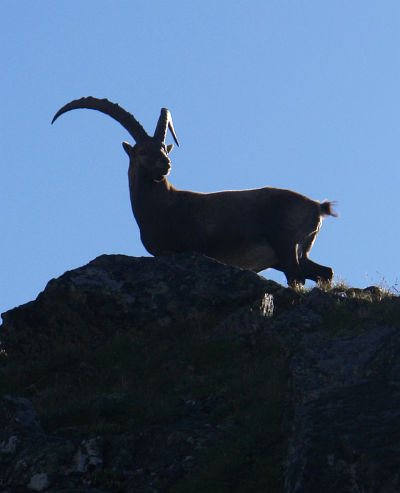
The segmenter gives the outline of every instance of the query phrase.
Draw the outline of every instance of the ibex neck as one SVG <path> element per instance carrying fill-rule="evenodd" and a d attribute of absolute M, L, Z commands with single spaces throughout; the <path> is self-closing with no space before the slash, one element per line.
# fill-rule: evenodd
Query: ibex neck
<path fill-rule="evenodd" d="M 129 185 L 132 210 L 140 228 L 144 222 L 152 222 L 160 217 L 159 215 L 164 213 L 166 208 L 172 197 L 175 188 L 169 183 L 165 176 L 160 182 L 152 181 L 145 177 L 139 172 L 132 172 L 129 169 Z"/>

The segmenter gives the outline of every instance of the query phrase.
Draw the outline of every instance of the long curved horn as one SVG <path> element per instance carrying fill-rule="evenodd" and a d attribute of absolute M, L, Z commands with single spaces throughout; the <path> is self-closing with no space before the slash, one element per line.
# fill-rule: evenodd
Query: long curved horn
<path fill-rule="evenodd" d="M 84 108 L 97 110 L 110 116 L 122 125 L 127 130 L 137 143 L 142 142 L 150 138 L 142 126 L 134 117 L 134 116 L 115 103 L 113 103 L 106 99 L 100 99 L 90 96 L 75 100 L 68 103 L 58 110 L 53 119 L 52 124 L 62 114 L 73 109 Z"/>
<path fill-rule="evenodd" d="M 168 127 L 174 139 L 174 140 L 179 148 L 179 143 L 175 133 L 172 121 L 171 115 L 168 109 L 162 107 L 161 112 L 155 131 L 153 139 L 163 142 L 164 144 L 167 132 Z"/>

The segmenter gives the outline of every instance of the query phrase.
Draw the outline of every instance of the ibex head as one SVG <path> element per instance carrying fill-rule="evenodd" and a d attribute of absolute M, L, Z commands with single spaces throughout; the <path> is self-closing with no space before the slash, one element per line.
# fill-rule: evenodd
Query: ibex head
<path fill-rule="evenodd" d="M 100 99 L 92 97 L 85 97 L 80 99 L 72 101 L 61 108 L 53 118 L 52 123 L 61 115 L 66 112 L 71 110 L 80 108 L 95 109 L 110 116 L 120 123 L 130 134 L 136 142 L 136 146 L 131 146 L 128 142 L 123 142 L 123 148 L 127 153 L 134 168 L 138 169 L 139 167 L 150 180 L 159 181 L 170 172 L 171 164 L 168 156 L 174 145 L 164 145 L 168 127 L 177 145 L 179 145 L 174 129 L 170 112 L 165 108 L 162 109 L 153 137 L 150 137 L 135 117 L 117 104 L 113 103 L 106 99 Z"/>
<path fill-rule="evenodd" d="M 172 144 L 167 146 L 163 143 L 158 142 L 151 139 L 132 146 L 127 142 L 122 143 L 124 149 L 128 155 L 131 163 L 135 169 L 140 169 L 145 176 L 151 180 L 158 182 L 162 180 L 164 176 L 168 175 L 171 168 L 171 163 L 168 154 L 173 148 Z"/>

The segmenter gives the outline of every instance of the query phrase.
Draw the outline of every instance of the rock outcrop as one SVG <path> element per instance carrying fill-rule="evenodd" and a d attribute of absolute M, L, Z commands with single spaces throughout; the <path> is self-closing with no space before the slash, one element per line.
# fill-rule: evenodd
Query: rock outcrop
<path fill-rule="evenodd" d="M 249 271 L 227 266 L 206 257 L 194 254 L 154 258 L 134 258 L 121 255 L 103 255 L 83 267 L 67 272 L 58 279 L 51 280 L 36 300 L 3 314 L 4 323 L 1 332 L 1 339 L 11 356 L 30 356 L 51 350 L 52 345 L 74 341 L 93 343 L 102 341 L 119 331 L 137 331 L 192 324 L 216 324 L 238 309 L 257 302 L 263 305 L 264 312 L 272 312 L 272 298 L 266 294 L 271 283 Z"/>
<path fill-rule="evenodd" d="M 367 492 L 388 493 L 400 491 L 400 331 L 400 299 L 373 287 L 363 290 L 340 287 L 332 289 L 295 290 L 197 254 L 153 258 L 134 258 L 117 255 L 103 256 L 48 283 L 36 300 L 4 313 L 1 328 L 0 383 L 3 395 L 0 399 L 0 490 L 5 493 L 39 491 L 60 492 L 262 492 Z"/>

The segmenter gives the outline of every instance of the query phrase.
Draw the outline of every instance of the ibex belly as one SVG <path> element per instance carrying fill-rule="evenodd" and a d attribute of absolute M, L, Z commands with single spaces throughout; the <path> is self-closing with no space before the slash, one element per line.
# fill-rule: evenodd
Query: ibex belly
<path fill-rule="evenodd" d="M 270 267 L 272 267 L 278 262 L 278 258 L 275 252 L 267 242 L 259 243 L 241 250 L 228 252 L 217 259 L 225 263 L 254 271 L 259 272 Z"/>

